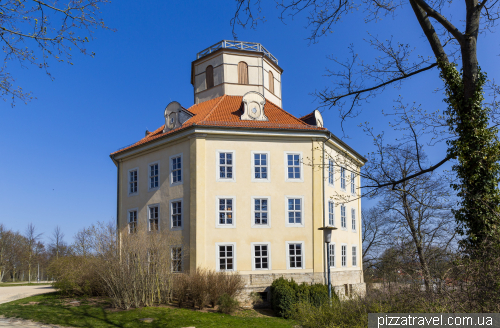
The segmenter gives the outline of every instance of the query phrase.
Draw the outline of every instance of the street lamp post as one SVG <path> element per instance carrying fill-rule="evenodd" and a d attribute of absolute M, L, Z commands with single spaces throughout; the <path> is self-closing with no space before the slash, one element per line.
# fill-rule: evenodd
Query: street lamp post
<path fill-rule="evenodd" d="M 332 231 L 338 229 L 335 227 L 330 226 L 327 226 L 319 228 L 319 230 L 322 230 L 324 234 L 324 240 L 327 246 L 327 261 L 328 281 L 328 290 L 329 302 L 331 303 L 332 292 L 331 291 L 331 283 L 330 262 L 330 246 L 329 248 L 331 241 Z"/>

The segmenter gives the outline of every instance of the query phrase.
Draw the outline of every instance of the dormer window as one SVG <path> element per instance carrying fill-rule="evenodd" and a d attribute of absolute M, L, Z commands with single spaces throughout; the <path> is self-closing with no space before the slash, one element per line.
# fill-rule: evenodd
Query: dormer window
<path fill-rule="evenodd" d="M 170 124 L 174 124 L 175 119 L 176 118 L 172 117 L 170 119 Z"/>
<path fill-rule="evenodd" d="M 208 89 L 213 87 L 214 85 L 213 67 L 214 66 L 210 65 L 206 67 L 206 73 L 205 71 L 206 77 L 206 88 Z"/>
<path fill-rule="evenodd" d="M 246 85 L 249 84 L 248 77 L 248 66 L 246 62 L 241 61 L 241 62 L 238 63 L 238 84 L 242 84 Z"/>

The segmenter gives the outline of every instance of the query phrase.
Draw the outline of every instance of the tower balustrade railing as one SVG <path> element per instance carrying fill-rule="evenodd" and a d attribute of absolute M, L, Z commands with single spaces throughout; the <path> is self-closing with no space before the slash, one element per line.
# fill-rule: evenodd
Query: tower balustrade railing
<path fill-rule="evenodd" d="M 239 41 L 223 40 L 197 53 L 197 59 L 201 58 L 210 54 L 222 48 L 229 49 L 247 50 L 248 51 L 261 52 L 270 59 L 277 64 L 278 64 L 277 58 L 271 54 L 268 50 L 259 43 Z"/>

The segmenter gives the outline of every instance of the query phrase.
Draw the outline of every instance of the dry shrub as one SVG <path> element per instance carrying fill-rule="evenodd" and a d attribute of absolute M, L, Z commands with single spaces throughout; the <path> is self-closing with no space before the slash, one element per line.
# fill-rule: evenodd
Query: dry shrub
<path fill-rule="evenodd" d="M 109 297 L 112 299 L 114 306 L 125 309 L 133 307 L 147 306 L 169 303 L 172 299 L 174 284 L 174 277 L 176 273 L 172 272 L 172 247 L 177 247 L 182 244 L 181 235 L 177 232 L 167 230 L 151 233 L 143 232 L 122 236 L 121 241 L 121 252 L 112 252 L 106 255 L 106 264 L 100 272 L 105 283 L 105 287 Z M 185 254 L 185 248 L 182 253 Z"/>
<path fill-rule="evenodd" d="M 195 307 L 202 309 L 208 305 L 214 307 L 219 301 L 222 295 L 226 294 L 230 298 L 235 299 L 244 288 L 244 283 L 242 278 L 238 273 L 228 272 L 219 272 L 202 268 L 198 268 L 196 271 L 185 274 L 180 274 L 176 275 L 174 286 L 174 291 L 175 303 L 180 305 L 190 299 Z"/>
<path fill-rule="evenodd" d="M 184 302 L 188 301 L 189 297 L 190 283 L 190 279 L 189 275 L 185 274 L 179 274 L 174 277 L 173 293 L 173 297 L 175 300 L 175 302 L 180 308 Z"/>
<path fill-rule="evenodd" d="M 77 256 L 69 256 L 57 259 L 51 262 L 48 268 L 49 273 L 54 277 L 56 281 L 53 286 L 58 289 L 64 294 L 70 296 L 96 296 L 105 295 L 105 291 L 102 279 L 96 272 L 96 270 L 99 266 L 100 259 L 90 258 L 84 258 Z"/>

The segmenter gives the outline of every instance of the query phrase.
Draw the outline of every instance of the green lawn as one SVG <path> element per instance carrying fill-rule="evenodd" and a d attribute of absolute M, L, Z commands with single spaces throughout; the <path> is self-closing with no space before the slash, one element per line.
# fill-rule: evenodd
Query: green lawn
<path fill-rule="evenodd" d="M 81 305 L 73 306 L 68 302 L 75 299 L 66 299 L 61 297 L 56 293 L 35 296 L 0 305 L 0 315 L 25 319 L 29 319 L 47 324 L 53 324 L 77 327 L 174 327 L 194 327 L 198 328 L 205 327 L 286 327 L 290 328 L 297 324 L 293 321 L 269 316 L 263 316 L 253 310 L 243 310 L 232 316 L 218 313 L 209 313 L 180 308 L 158 307 L 153 307 L 120 311 L 112 309 L 106 309 L 109 305 L 105 303 L 94 302 L 81 299 Z M 152 323 L 140 322 L 140 318 L 155 318 Z"/>

